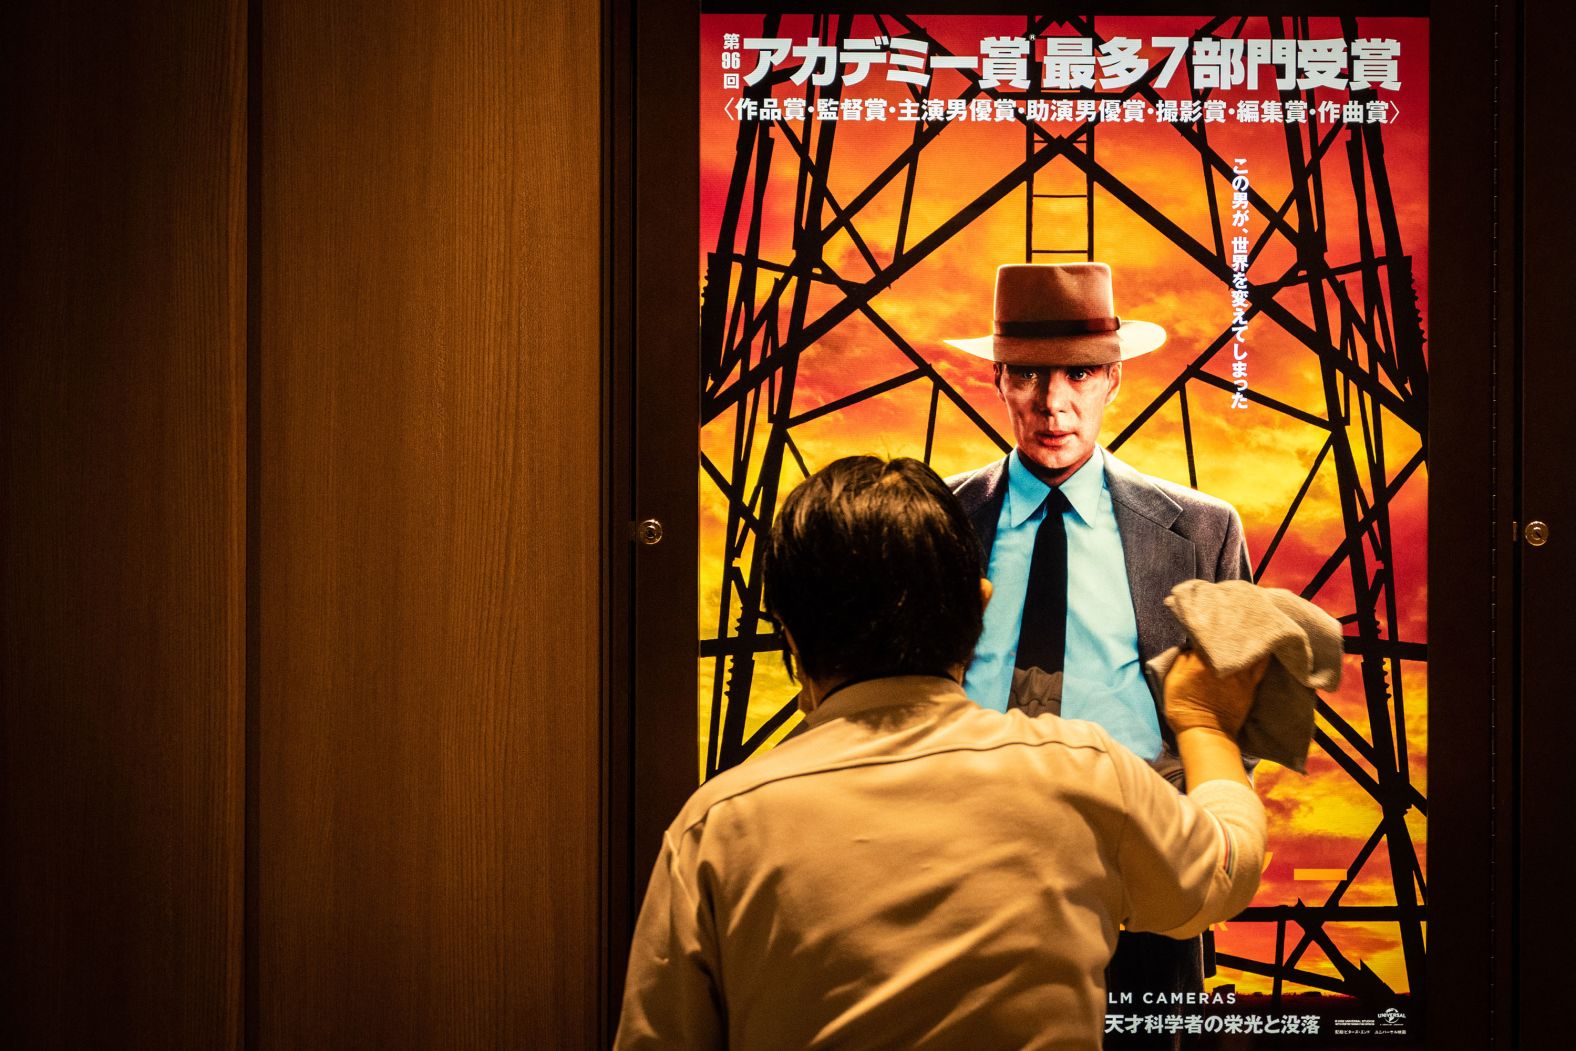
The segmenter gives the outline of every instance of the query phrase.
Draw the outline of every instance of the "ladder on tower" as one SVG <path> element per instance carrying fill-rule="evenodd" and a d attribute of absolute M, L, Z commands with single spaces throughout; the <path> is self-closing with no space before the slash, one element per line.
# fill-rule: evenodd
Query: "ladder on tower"
<path fill-rule="evenodd" d="M 1025 263 L 1068 261 L 1075 259 L 1093 261 L 1095 240 L 1094 213 L 1094 177 L 1091 163 L 1083 172 L 1082 192 L 1045 192 L 1037 189 L 1037 173 L 1043 186 L 1053 163 L 1044 169 L 1030 168 L 1025 184 L 1025 222 L 1024 259 Z M 1073 223 L 1070 216 L 1065 222 L 1057 211 L 1052 217 L 1056 222 L 1035 224 L 1036 201 L 1079 201 L 1084 203 L 1081 230 L 1068 229 Z M 1030 100 L 1077 99 L 1098 99 L 1098 93 L 1092 90 L 1049 90 L 1042 87 L 1043 76 L 1032 76 L 1025 97 Z M 1090 120 L 1068 137 L 1069 143 L 1094 161 L 1096 121 Z M 1032 42 L 1051 26 L 1069 24 L 1063 20 L 1049 22 L 1029 16 L 1026 33 Z M 1031 161 L 1038 145 L 1034 125 L 1025 123 L 1025 161 Z M 1094 37 L 1094 15 L 1087 17 L 1088 34 Z M 1071 213 L 1076 210 L 1070 206 L 1066 210 Z"/>

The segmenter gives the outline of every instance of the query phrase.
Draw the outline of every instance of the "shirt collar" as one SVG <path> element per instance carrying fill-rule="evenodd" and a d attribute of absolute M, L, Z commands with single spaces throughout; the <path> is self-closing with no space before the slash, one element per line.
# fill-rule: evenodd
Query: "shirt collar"
<path fill-rule="evenodd" d="M 1051 487 L 1033 473 L 1022 461 L 1020 452 L 1015 448 L 1008 458 L 1008 509 L 1010 526 L 1019 527 L 1039 509 Z M 1086 463 L 1059 487 L 1075 512 L 1085 524 L 1093 524 L 1105 486 L 1104 451 L 1097 447 Z"/>
<path fill-rule="evenodd" d="M 962 686 L 950 678 L 924 675 L 904 675 L 868 680 L 852 684 L 838 691 L 806 716 L 806 722 L 812 727 L 873 708 L 920 702 L 967 701 Z"/>

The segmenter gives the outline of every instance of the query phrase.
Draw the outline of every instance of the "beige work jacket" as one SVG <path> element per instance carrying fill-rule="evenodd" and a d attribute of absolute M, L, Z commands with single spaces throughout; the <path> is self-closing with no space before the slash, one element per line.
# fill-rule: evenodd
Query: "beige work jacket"
<path fill-rule="evenodd" d="M 1264 846 L 1264 811 L 1251 788 L 1224 781 L 1208 782 L 1185 797 L 1093 723 L 982 710 L 947 678 L 898 677 L 847 686 L 811 715 L 811 730 L 700 787 L 668 830 L 636 928 L 617 1048 L 1091 1048 L 1099 1045 L 1104 1009 L 1103 973 L 1120 926 L 1188 937 L 1242 909 L 1256 890 Z"/>

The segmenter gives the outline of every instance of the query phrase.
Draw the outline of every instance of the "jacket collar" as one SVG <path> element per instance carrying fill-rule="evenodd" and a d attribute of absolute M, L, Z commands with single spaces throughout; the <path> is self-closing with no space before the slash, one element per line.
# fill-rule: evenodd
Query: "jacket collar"
<path fill-rule="evenodd" d="M 812 728 L 833 720 L 876 708 L 921 703 L 941 703 L 959 701 L 971 704 L 959 683 L 947 677 L 922 675 L 906 675 L 867 680 L 852 684 L 838 691 L 806 716 L 805 720 Z"/>
<path fill-rule="evenodd" d="M 1101 447 L 1099 451 L 1104 463 L 1107 487 L 1115 504 L 1168 530 L 1181 514 L 1181 507 L 1161 490 L 1147 481 L 1135 470 Z"/>

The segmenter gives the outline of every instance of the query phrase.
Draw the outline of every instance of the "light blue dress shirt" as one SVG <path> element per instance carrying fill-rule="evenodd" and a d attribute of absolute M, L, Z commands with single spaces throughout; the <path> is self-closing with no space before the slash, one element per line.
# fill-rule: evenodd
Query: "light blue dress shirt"
<path fill-rule="evenodd" d="M 1152 760 L 1161 752 L 1162 740 L 1154 702 L 1143 675 L 1122 543 L 1105 477 L 1103 452 L 1099 450 L 1060 487 L 1072 507 L 1063 514 L 1068 553 L 1068 607 L 1061 716 L 1096 722 L 1137 755 Z M 981 706 L 1005 712 L 1008 705 L 1035 535 L 1044 516 L 1049 487 L 1026 467 L 1015 449 L 1008 458 L 1008 485 L 986 571 L 994 592 L 984 615 L 984 629 L 964 682 L 966 694 Z"/>

